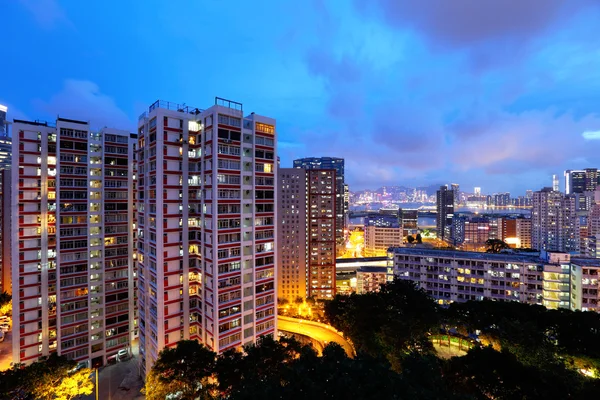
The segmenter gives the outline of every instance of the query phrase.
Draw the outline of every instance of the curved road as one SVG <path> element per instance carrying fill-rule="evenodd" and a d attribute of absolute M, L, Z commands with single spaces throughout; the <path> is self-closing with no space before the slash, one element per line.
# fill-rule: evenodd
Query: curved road
<path fill-rule="evenodd" d="M 354 347 L 344 338 L 336 332 L 334 328 L 329 329 L 318 323 L 306 320 L 282 316 L 278 316 L 278 330 L 298 334 L 307 336 L 319 342 L 324 346 L 329 342 L 333 342 L 337 343 L 343 347 L 349 357 L 353 358 L 355 355 Z"/>

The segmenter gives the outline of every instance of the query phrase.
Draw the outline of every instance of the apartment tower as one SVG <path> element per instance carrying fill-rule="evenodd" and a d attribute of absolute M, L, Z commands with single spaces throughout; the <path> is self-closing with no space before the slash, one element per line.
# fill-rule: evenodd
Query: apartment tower
<path fill-rule="evenodd" d="M 278 194 L 277 199 L 278 215 L 280 219 L 278 234 L 278 244 L 279 248 L 277 264 L 279 269 L 278 276 L 278 297 L 292 302 L 299 297 L 303 298 L 307 297 L 308 244 L 307 193 L 307 170 L 296 168 L 279 168 L 278 173 Z"/>
<path fill-rule="evenodd" d="M 244 118 L 241 103 L 215 98 L 215 105 L 205 110 L 157 100 L 140 118 L 138 125 L 139 147 L 139 265 L 140 365 L 143 374 L 147 373 L 163 348 L 175 345 L 180 339 L 196 339 L 218 352 L 255 342 L 258 337 L 276 334 L 276 274 L 274 263 L 277 253 L 275 238 L 277 212 L 275 208 L 276 145 L 275 120 L 252 113 Z"/>
<path fill-rule="evenodd" d="M 335 213 L 336 221 L 336 240 L 341 249 L 345 239 L 344 232 L 347 209 L 345 177 L 345 161 L 343 158 L 329 157 L 310 157 L 294 160 L 292 165 L 296 168 L 324 170 L 332 169 L 336 171 L 335 186 L 335 205 L 336 209 Z"/>
<path fill-rule="evenodd" d="M 135 171 L 134 149 L 137 137 L 126 131 L 111 129 L 93 132 L 88 122 L 58 118 L 55 126 L 45 123 L 15 120 L 13 125 L 11 214 L 13 305 L 14 326 L 13 333 L 13 360 L 17 363 L 29 363 L 54 352 L 76 361 L 97 366 L 103 365 L 121 349 L 128 349 L 135 333 L 134 248 L 135 237 L 132 228 L 135 221 L 134 199 Z"/>

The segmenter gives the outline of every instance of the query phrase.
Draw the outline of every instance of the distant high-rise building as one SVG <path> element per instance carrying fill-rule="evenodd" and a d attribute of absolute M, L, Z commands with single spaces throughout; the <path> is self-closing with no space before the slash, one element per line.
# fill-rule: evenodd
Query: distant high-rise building
<path fill-rule="evenodd" d="M 564 172 L 565 180 L 565 194 L 569 195 L 576 193 L 584 193 L 586 190 L 586 175 L 585 171 L 581 170 L 567 170 Z"/>
<path fill-rule="evenodd" d="M 396 215 L 387 215 L 383 214 L 365 219 L 364 230 L 364 236 L 365 240 L 364 253 L 366 257 L 373 256 L 378 256 L 385 255 L 389 247 L 401 246 L 403 242 L 403 230 Z"/>
<path fill-rule="evenodd" d="M 481 188 L 479 187 L 475 187 L 474 190 L 474 196 L 481 196 Z"/>
<path fill-rule="evenodd" d="M 279 226 L 275 196 L 277 185 L 276 123 L 274 119 L 253 113 L 244 116 L 242 103 L 216 98 L 215 104 L 205 110 L 158 100 L 138 119 L 139 167 L 139 286 L 140 366 L 143 374 L 148 372 L 162 349 L 174 345 L 181 339 L 198 340 L 217 353 L 254 343 L 262 336 L 276 335 L 277 273 L 275 265 L 278 250 L 276 232 Z"/>
<path fill-rule="evenodd" d="M 559 191 L 559 180 L 557 175 L 555 173 L 552 177 L 552 187 L 554 191 Z"/>
<path fill-rule="evenodd" d="M 12 143 L 12 139 L 9 131 L 9 127 L 6 118 L 7 110 L 7 106 L 0 105 L 0 170 L 5 168 L 9 168 L 11 164 Z"/>
<path fill-rule="evenodd" d="M 416 234 L 418 227 L 418 210 L 412 209 L 406 209 L 400 208 L 398 211 L 398 216 L 400 224 L 403 229 L 403 236 L 406 236 L 410 234 Z"/>
<path fill-rule="evenodd" d="M 86 362 L 90 365 L 103 365 L 116 355 L 119 350 L 128 348 L 136 333 L 135 281 L 136 237 L 134 230 L 136 215 L 134 204 L 136 177 L 135 149 L 137 137 L 127 131 L 106 128 L 98 132 L 92 131 L 88 122 L 59 118 L 55 124 L 14 120 L 14 130 L 11 208 L 13 308 L 16 323 L 13 332 L 13 362 L 29 363 L 55 352 L 77 362 Z"/>
<path fill-rule="evenodd" d="M 451 185 L 452 192 L 453 190 L 454 201 L 454 205 L 457 207 L 460 202 L 460 188 L 459 184 L 453 183 Z"/>
<path fill-rule="evenodd" d="M 597 168 L 587 168 L 583 171 L 585 171 L 585 191 L 589 191 L 591 192 L 595 191 L 598 185 L 599 176 Z"/>
<path fill-rule="evenodd" d="M 278 241 L 279 245 L 278 260 L 278 297 L 293 302 L 297 297 L 307 298 L 307 285 L 308 277 L 307 273 L 308 249 L 308 237 L 307 232 L 309 224 L 307 209 L 307 188 L 308 170 L 293 168 L 279 168 L 278 173 L 278 188 L 277 203 L 279 220 Z"/>
<path fill-rule="evenodd" d="M 0 291 L 3 289 L 11 293 L 10 266 L 10 250 L 11 246 L 10 229 L 11 212 L 10 203 L 10 172 L 12 148 L 12 139 L 9 132 L 8 124 L 6 119 L 7 107 L 0 105 L 0 174 L 5 174 L 0 177 L 0 243 L 3 243 L 0 247 Z"/>
<path fill-rule="evenodd" d="M 449 236 L 445 230 L 451 225 L 454 212 L 454 194 L 452 190 L 449 190 L 447 186 L 441 186 L 437 193 L 436 197 L 437 213 L 436 219 L 437 237 L 443 240 L 449 238 Z"/>
<path fill-rule="evenodd" d="M 532 199 L 533 197 L 533 190 L 526 190 L 525 198 L 528 199 Z"/>
<path fill-rule="evenodd" d="M 347 214 L 346 200 L 345 171 L 345 163 L 343 158 L 327 157 L 308 157 L 306 158 L 298 159 L 293 161 L 293 168 L 312 169 L 317 169 L 321 170 L 332 169 L 336 171 L 335 189 L 336 211 L 336 240 L 341 250 L 344 242 L 345 215 Z"/>
<path fill-rule="evenodd" d="M 563 201 L 563 194 L 547 187 L 533 193 L 532 226 L 532 248 L 539 250 L 562 251 L 564 246 L 562 233 L 563 221 L 562 205 Z"/>

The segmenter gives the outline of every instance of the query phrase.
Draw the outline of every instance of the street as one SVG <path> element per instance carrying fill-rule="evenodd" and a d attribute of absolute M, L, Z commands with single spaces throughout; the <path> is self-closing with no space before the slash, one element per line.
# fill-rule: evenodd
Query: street
<path fill-rule="evenodd" d="M 306 320 L 299 319 L 281 316 L 278 316 L 278 329 L 282 331 L 308 336 L 320 342 L 324 346 L 329 342 L 334 342 L 340 344 L 344 349 L 349 357 L 354 357 L 355 353 L 351 344 L 340 335 L 333 330 L 329 329 L 318 323 Z"/>
<path fill-rule="evenodd" d="M 138 375 L 138 357 L 134 355 L 130 360 L 122 362 L 117 362 L 116 364 L 100 368 L 98 385 L 99 389 L 98 399 L 123 400 L 143 399 L 146 397 L 139 393 L 143 386 L 143 382 Z M 80 397 L 84 400 L 95 400 L 95 392 L 92 395 Z M 93 374 L 92 379 L 95 383 L 95 377 Z"/>

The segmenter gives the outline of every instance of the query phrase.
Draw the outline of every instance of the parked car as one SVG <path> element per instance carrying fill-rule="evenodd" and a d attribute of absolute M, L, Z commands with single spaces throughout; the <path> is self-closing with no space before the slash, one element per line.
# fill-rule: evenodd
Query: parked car
<path fill-rule="evenodd" d="M 10 325 L 7 323 L 1 323 L 0 326 L 0 331 L 4 332 L 8 332 L 10 329 Z"/>
<path fill-rule="evenodd" d="M 129 359 L 129 353 L 127 349 L 122 349 L 118 351 L 117 356 L 117 360 L 120 361 L 125 361 Z"/>

